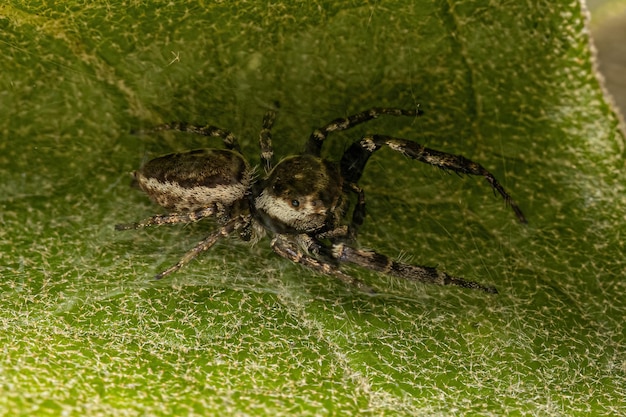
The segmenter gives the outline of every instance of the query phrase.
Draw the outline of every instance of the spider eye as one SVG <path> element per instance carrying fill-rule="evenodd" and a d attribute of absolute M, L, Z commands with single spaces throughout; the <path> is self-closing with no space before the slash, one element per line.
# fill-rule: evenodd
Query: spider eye
<path fill-rule="evenodd" d="M 291 205 L 294 207 L 298 207 L 300 204 L 299 200 L 295 199 L 291 201 Z"/>

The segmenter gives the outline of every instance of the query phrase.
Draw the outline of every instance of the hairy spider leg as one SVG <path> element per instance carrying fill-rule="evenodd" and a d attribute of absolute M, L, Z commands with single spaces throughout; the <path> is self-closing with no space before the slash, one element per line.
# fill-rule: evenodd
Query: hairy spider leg
<path fill-rule="evenodd" d="M 259 137 L 259 143 L 261 152 L 260 155 L 261 163 L 263 166 L 266 174 L 272 170 L 273 166 L 273 156 L 274 156 L 272 144 L 272 137 L 271 130 L 275 121 L 276 115 L 276 111 L 272 110 L 268 110 L 264 115 L 262 127 Z"/>
<path fill-rule="evenodd" d="M 212 233 L 184 255 L 177 263 L 165 270 L 154 276 L 157 280 L 180 269 L 200 254 L 210 249 L 220 238 L 225 237 L 241 227 L 245 227 L 251 222 L 251 215 L 246 215 L 244 216 L 238 216 L 230 220 L 219 229 Z"/>
<path fill-rule="evenodd" d="M 293 262 L 301 264 L 322 274 L 332 275 L 339 279 L 346 284 L 353 286 L 365 292 L 372 293 L 376 292 L 371 287 L 359 280 L 344 273 L 335 265 L 329 262 L 311 256 L 303 252 L 297 243 L 283 235 L 277 235 L 271 242 L 271 247 L 274 252 L 280 256 Z M 313 243 L 310 239 L 312 248 L 317 249 L 321 248 L 321 245 Z"/>
<path fill-rule="evenodd" d="M 354 193 L 357 195 L 357 199 L 356 204 L 353 210 L 351 222 L 348 228 L 348 238 L 351 240 L 355 240 L 358 232 L 358 228 L 363 224 L 366 212 L 365 209 L 365 194 L 362 188 L 355 183 L 346 182 L 344 185 L 344 191 L 349 191 Z"/>
<path fill-rule="evenodd" d="M 424 113 L 420 109 L 410 110 L 395 108 L 387 108 L 375 107 L 347 117 L 335 119 L 324 126 L 314 130 L 310 136 L 305 149 L 305 154 L 320 156 L 322 146 L 324 141 L 331 132 L 346 130 L 376 118 L 381 115 L 404 116 L 419 116 Z M 365 198 L 364 191 L 354 182 L 347 181 L 343 187 L 347 191 L 354 192 L 357 196 L 357 203 L 354 209 L 351 223 L 349 227 L 349 233 L 350 239 L 355 239 L 358 227 L 363 223 L 365 215 Z"/>
<path fill-rule="evenodd" d="M 489 182 L 493 190 L 501 195 L 505 201 L 513 210 L 520 222 L 527 223 L 526 218 L 519 207 L 492 174 L 479 164 L 459 155 L 455 155 L 431 149 L 410 140 L 381 135 L 366 135 L 361 140 L 354 143 L 345 151 L 340 164 L 342 175 L 347 182 L 357 183 L 362 174 L 369 157 L 384 145 L 410 158 L 435 166 L 444 170 L 450 170 L 462 174 L 482 176 Z"/>
<path fill-rule="evenodd" d="M 314 130 L 310 136 L 305 149 L 304 153 L 316 156 L 320 156 L 323 143 L 329 133 L 337 131 L 347 130 L 357 125 L 374 119 L 381 115 L 404 116 L 419 116 L 424 113 L 419 109 L 409 110 L 394 108 L 383 108 L 375 107 L 344 118 L 338 118 L 321 127 Z"/>
<path fill-rule="evenodd" d="M 236 137 L 232 132 L 212 125 L 196 125 L 178 121 L 173 121 L 173 122 L 162 124 L 154 127 L 148 130 L 150 132 L 155 132 L 171 130 L 191 133 L 211 137 L 218 137 L 222 139 L 224 144 L 227 149 L 236 151 L 241 153 L 240 146 Z"/>
<path fill-rule="evenodd" d="M 497 294 L 498 292 L 496 288 L 465 280 L 461 278 L 451 276 L 432 267 L 419 266 L 402 263 L 394 260 L 386 256 L 373 251 L 356 249 L 341 243 L 332 245 L 332 252 L 335 259 L 342 262 L 352 263 L 371 270 L 406 279 L 412 281 L 445 286 L 456 286 L 471 289 L 480 290 L 488 293 Z"/>
<path fill-rule="evenodd" d="M 207 207 L 194 211 L 183 213 L 172 213 L 152 216 L 146 219 L 136 223 L 118 224 L 115 225 L 115 230 L 121 231 L 124 230 L 129 230 L 152 226 L 171 224 L 195 222 L 206 217 L 210 217 L 215 215 L 216 211 L 215 207 Z"/>

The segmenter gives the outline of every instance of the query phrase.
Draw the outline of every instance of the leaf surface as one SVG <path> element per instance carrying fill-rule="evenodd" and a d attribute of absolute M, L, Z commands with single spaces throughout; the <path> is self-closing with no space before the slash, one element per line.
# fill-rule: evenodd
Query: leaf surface
<path fill-rule="evenodd" d="M 0 7 L 1 85 L 0 200 L 0 346 L 0 415 L 80 415 L 292 415 L 557 414 L 614 415 L 626 407 L 624 212 L 624 138 L 595 76 L 580 4 L 561 1 L 536 4 L 468 1 L 297 2 L 40 2 L 33 6 L 11 0 Z M 499 287 L 500 295 L 420 285 L 353 268 L 347 270 L 380 290 L 377 296 L 364 295 L 330 277 L 318 275 L 273 255 L 266 238 L 253 247 L 229 238 L 171 278 L 154 283 L 150 277 L 170 265 L 211 230 L 212 223 L 115 233 L 113 224 L 140 220 L 159 211 L 130 184 L 128 173 L 158 154 L 219 145 L 216 140 L 179 134 L 133 135 L 129 132 L 172 120 L 214 124 L 236 133 L 250 162 L 258 164 L 257 138 L 263 114 L 277 100 L 282 106 L 273 134 L 277 156 L 297 153 L 314 127 L 373 106 L 421 107 L 426 114 L 418 119 L 384 118 L 330 137 L 324 151 L 331 160 L 365 132 L 399 136 L 475 160 L 494 173 L 523 209 L 530 223 L 522 226 L 480 178 L 458 178 L 384 150 L 375 154 L 361 183 L 367 194 L 368 213 L 359 244 L 414 263 L 435 266 L 452 274 Z"/>

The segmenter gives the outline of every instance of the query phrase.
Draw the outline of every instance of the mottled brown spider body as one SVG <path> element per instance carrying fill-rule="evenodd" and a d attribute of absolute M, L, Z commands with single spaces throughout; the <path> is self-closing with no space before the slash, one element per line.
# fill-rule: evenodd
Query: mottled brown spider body
<path fill-rule="evenodd" d="M 237 231 L 242 239 L 256 241 L 268 232 L 272 236 L 271 247 L 279 255 L 325 274 L 333 275 L 348 283 L 369 291 L 369 287 L 341 270 L 340 264 L 345 262 L 413 281 L 444 285 L 452 285 L 495 293 L 495 288 L 451 276 L 434 268 L 401 263 L 376 252 L 351 247 L 365 216 L 365 196 L 358 183 L 370 155 L 385 146 L 410 158 L 458 173 L 483 176 L 513 209 L 519 220 L 525 222 L 524 215 L 495 177 L 480 165 L 463 157 L 430 149 L 410 140 L 379 135 L 366 135 L 347 148 L 338 164 L 320 156 L 323 142 L 330 132 L 347 129 L 382 115 L 418 117 L 422 112 L 388 108 L 374 108 L 348 117 L 334 120 L 312 133 L 302 154 L 285 158 L 274 167 L 271 129 L 275 119 L 275 111 L 266 112 L 259 140 L 265 176 L 256 179 L 249 164 L 240 152 L 236 137 L 228 131 L 212 126 L 198 126 L 177 122 L 158 126 L 152 131 L 177 130 L 222 138 L 226 149 L 206 149 L 167 155 L 149 161 L 134 174 L 139 186 L 152 200 L 166 209 L 169 213 L 151 217 L 138 223 L 116 225 L 117 230 L 134 229 L 147 226 L 197 221 L 206 217 L 216 217 L 219 228 L 184 255 L 179 262 L 156 276 L 160 278 L 179 269 L 202 252 L 211 248 L 220 238 Z M 352 205 L 350 195 L 356 196 Z"/>

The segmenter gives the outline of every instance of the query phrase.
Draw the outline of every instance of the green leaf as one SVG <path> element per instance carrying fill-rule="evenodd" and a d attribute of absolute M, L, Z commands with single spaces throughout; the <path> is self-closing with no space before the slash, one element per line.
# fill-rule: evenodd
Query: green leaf
<path fill-rule="evenodd" d="M 298 415 L 521 414 L 614 415 L 626 407 L 624 212 L 625 207 L 624 138 L 594 72 L 580 3 L 394 1 L 252 2 L 8 2 L 0 7 L 1 70 L 0 227 L 0 415 Z M 421 107 L 426 114 L 419 119 L 383 118 L 331 137 L 325 150 L 331 159 L 366 131 L 404 137 L 477 161 L 495 174 L 524 210 L 530 224 L 522 226 L 482 180 L 448 175 L 385 150 L 374 155 L 361 182 L 368 198 L 368 216 L 359 236 L 359 244 L 417 264 L 434 265 L 451 274 L 499 287 L 498 296 L 454 288 L 419 285 L 354 268 L 345 269 L 378 289 L 378 296 L 367 295 L 273 255 L 267 237 L 254 247 L 229 238 L 173 276 L 155 283 L 150 277 L 170 265 L 212 229 L 212 223 L 115 233 L 112 225 L 142 219 L 160 211 L 131 186 L 128 173 L 156 154 L 219 145 L 206 138 L 175 134 L 133 135 L 129 132 L 170 120 L 215 124 L 237 134 L 250 161 L 258 163 L 257 137 L 264 112 L 277 100 L 282 104 L 274 133 L 275 152 L 282 157 L 300 151 L 313 127 L 372 106 Z"/>

